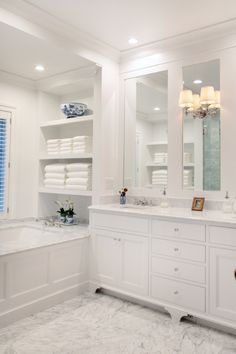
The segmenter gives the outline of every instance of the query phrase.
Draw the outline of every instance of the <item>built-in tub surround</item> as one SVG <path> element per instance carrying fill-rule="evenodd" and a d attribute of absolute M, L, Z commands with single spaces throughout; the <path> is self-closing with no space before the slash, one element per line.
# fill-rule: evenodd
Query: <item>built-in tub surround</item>
<path fill-rule="evenodd" d="M 77 295 L 85 291 L 88 287 L 88 241 L 89 233 L 87 225 L 75 226 L 59 228 L 51 227 L 45 228 L 39 223 L 24 223 L 7 224 L 0 227 L 0 327 L 7 325 L 9 323 L 62 301 Z"/>
<path fill-rule="evenodd" d="M 114 291 L 121 294 L 164 307 L 171 315 L 174 320 L 178 320 L 184 316 L 190 315 L 212 323 L 236 330 L 236 307 L 235 303 L 236 293 L 236 214 L 224 214 L 219 210 L 206 210 L 202 212 L 194 212 L 186 208 L 166 208 L 128 205 L 122 208 L 117 204 L 106 205 L 94 206 L 90 208 L 91 236 L 91 268 L 90 281 L 94 288 L 100 287 Z"/>

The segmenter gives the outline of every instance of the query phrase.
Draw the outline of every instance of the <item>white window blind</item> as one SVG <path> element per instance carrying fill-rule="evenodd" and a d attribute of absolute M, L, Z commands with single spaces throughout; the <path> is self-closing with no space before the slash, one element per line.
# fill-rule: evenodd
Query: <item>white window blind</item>
<path fill-rule="evenodd" d="M 8 210 L 8 193 L 9 161 L 9 157 L 10 135 L 10 122 L 11 116 L 10 112 L 8 112 L 0 111 L 0 215 L 2 216 L 6 214 Z"/>

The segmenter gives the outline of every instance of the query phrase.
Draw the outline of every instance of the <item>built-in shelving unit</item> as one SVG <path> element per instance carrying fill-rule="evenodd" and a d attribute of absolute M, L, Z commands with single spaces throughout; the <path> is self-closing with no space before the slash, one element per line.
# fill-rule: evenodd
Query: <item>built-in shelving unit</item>
<path fill-rule="evenodd" d="M 41 119 L 39 126 L 39 174 L 38 197 L 38 212 L 39 216 L 55 215 L 57 208 L 55 205 L 55 200 L 64 201 L 70 197 L 74 201 L 76 214 L 83 219 L 89 219 L 88 206 L 92 204 L 93 192 L 94 160 L 94 120 L 97 119 L 96 114 L 96 105 L 98 100 L 95 96 L 99 91 L 98 84 L 100 83 L 99 78 L 96 74 L 98 69 L 94 65 L 94 69 L 88 71 L 88 81 L 85 76 L 86 70 L 81 73 L 81 77 L 76 78 L 76 83 L 74 77 L 69 75 L 65 86 L 64 79 L 59 78 L 55 78 L 55 82 L 51 83 L 50 89 L 47 89 L 47 85 L 42 85 L 43 89 L 39 93 L 39 115 Z M 53 187 L 45 187 L 44 181 L 45 175 L 45 166 L 58 163 L 62 164 L 81 163 L 88 163 L 92 165 L 91 172 L 91 189 L 89 180 L 88 185 L 89 190 L 84 190 L 78 186 L 76 189 L 71 189 L 66 186 L 63 188 L 57 188 L 55 184 Z M 61 149 L 58 149 L 58 153 L 52 154 L 48 154 L 47 145 L 47 141 L 53 139 L 64 139 L 73 138 L 80 136 L 86 136 L 90 137 L 88 147 L 81 153 L 75 152 L 72 145 L 71 151 L 63 153 Z M 88 109 L 95 113 L 73 118 L 66 118 L 59 107 L 66 102 L 79 102 L 87 104 Z"/>

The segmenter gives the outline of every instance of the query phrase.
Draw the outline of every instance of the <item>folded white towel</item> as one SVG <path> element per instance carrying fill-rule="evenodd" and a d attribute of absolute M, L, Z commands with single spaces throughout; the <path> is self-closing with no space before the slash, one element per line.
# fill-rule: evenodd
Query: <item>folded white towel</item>
<path fill-rule="evenodd" d="M 51 148 L 51 149 L 55 148 L 59 148 L 60 144 L 47 144 L 47 148 Z"/>
<path fill-rule="evenodd" d="M 85 146 L 90 145 L 90 142 L 86 141 L 75 141 L 74 143 L 73 141 L 73 146 Z"/>
<path fill-rule="evenodd" d="M 84 178 L 67 178 L 66 180 L 66 184 L 70 184 L 74 185 L 72 184 L 86 185 L 91 184 L 90 178 L 86 177 Z"/>
<path fill-rule="evenodd" d="M 83 191 L 87 190 L 91 190 L 90 189 L 88 186 L 84 185 L 66 185 L 65 188 L 68 189 L 81 190 L 85 190 Z"/>
<path fill-rule="evenodd" d="M 66 187 L 63 185 L 57 185 L 49 184 L 45 184 L 45 188 L 54 188 L 59 189 L 63 189 Z"/>
<path fill-rule="evenodd" d="M 66 165 L 64 164 L 49 164 L 51 165 L 46 165 L 45 168 L 45 172 L 63 172 L 65 171 Z"/>
<path fill-rule="evenodd" d="M 45 184 L 61 185 L 64 185 L 65 181 L 64 183 L 64 179 L 57 179 L 49 178 L 45 178 L 44 181 Z"/>
<path fill-rule="evenodd" d="M 61 143 L 60 148 L 69 148 L 73 145 L 69 143 L 64 143 L 66 144 L 62 144 Z"/>
<path fill-rule="evenodd" d="M 60 179 L 65 180 L 65 175 L 64 171 L 63 173 L 58 173 L 49 172 L 45 173 L 45 177 L 44 175 L 45 179 L 51 178 L 49 179 Z"/>
<path fill-rule="evenodd" d="M 86 171 L 90 169 L 92 165 L 91 164 L 81 163 L 70 163 L 72 164 L 67 164 L 66 167 L 67 171 Z"/>
<path fill-rule="evenodd" d="M 67 147 L 63 148 L 60 148 L 60 151 L 71 151 L 72 150 L 71 147 Z"/>
<path fill-rule="evenodd" d="M 60 143 L 60 139 L 48 139 L 47 142 L 47 144 L 51 144 Z"/>
<path fill-rule="evenodd" d="M 88 149 L 84 148 L 80 149 L 73 149 L 72 151 L 75 153 L 83 153 L 88 152 Z"/>
<path fill-rule="evenodd" d="M 67 172 L 66 176 L 69 178 L 86 178 L 91 177 L 91 171 L 80 171 L 78 172 Z"/>
<path fill-rule="evenodd" d="M 72 141 L 73 139 L 73 143 L 74 142 L 86 141 L 91 140 L 91 136 L 76 136 L 74 137 L 73 137 Z"/>
<path fill-rule="evenodd" d="M 63 138 L 65 139 L 60 139 L 60 143 L 62 144 L 67 143 L 72 143 L 72 138 Z"/>

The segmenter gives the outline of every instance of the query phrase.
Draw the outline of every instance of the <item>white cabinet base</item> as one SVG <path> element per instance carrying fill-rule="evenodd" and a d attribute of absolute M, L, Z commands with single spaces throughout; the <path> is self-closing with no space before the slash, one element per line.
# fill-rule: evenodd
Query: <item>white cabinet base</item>
<path fill-rule="evenodd" d="M 173 308 L 167 307 L 165 307 L 165 309 L 170 315 L 173 322 L 178 323 L 180 322 L 182 318 L 188 316 L 188 313 L 183 311 L 177 310 Z"/>

